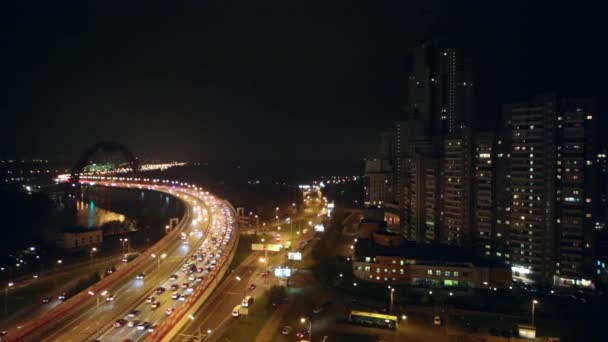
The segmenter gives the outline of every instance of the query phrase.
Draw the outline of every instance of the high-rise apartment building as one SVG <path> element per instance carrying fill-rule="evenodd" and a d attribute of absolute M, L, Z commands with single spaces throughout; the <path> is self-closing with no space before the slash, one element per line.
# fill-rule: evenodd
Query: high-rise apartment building
<path fill-rule="evenodd" d="M 600 171 L 596 159 L 598 153 L 599 131 L 599 114 L 594 101 L 590 99 L 567 98 L 560 100 L 557 112 L 556 153 L 556 236 L 555 285 L 579 285 L 583 281 L 587 281 L 594 272 L 595 241 L 594 236 L 595 223 L 603 220 L 603 214 L 604 207 L 601 203 L 601 191 L 599 177 Z"/>
<path fill-rule="evenodd" d="M 406 209 L 404 222 L 406 235 L 409 240 L 428 243 L 437 242 L 439 235 L 437 231 L 439 220 L 438 214 L 439 196 L 439 158 L 425 157 L 420 154 L 412 158 L 408 158 L 405 163 L 408 167 L 406 181 L 403 188 L 403 202 Z"/>
<path fill-rule="evenodd" d="M 494 162 L 496 153 L 494 146 L 495 137 L 493 133 L 489 132 L 476 134 L 475 141 L 474 166 L 473 189 L 474 210 L 473 221 L 473 238 L 476 250 L 485 255 L 492 255 L 494 251 L 492 249 L 493 241 L 495 237 L 495 167 Z"/>
<path fill-rule="evenodd" d="M 511 195 L 511 202 L 508 208 L 509 234 L 509 244 L 515 276 L 532 279 L 536 276 L 560 286 L 590 286 L 596 260 L 594 256 L 595 247 L 594 230 L 597 223 L 604 221 L 605 209 L 601 204 L 601 189 L 599 177 L 602 168 L 598 164 L 598 112 L 594 101 L 588 99 L 560 98 L 553 94 L 545 94 L 529 101 L 504 106 L 505 116 L 510 127 L 510 149 L 507 187 Z"/>
<path fill-rule="evenodd" d="M 543 95 L 526 102 L 504 106 L 505 116 L 510 123 L 510 140 L 509 179 L 511 194 L 511 203 L 508 216 L 509 224 L 509 242 L 512 263 L 515 268 L 514 276 L 532 273 L 548 280 L 554 272 L 555 224 L 555 204 L 556 150 L 556 118 L 557 98 L 553 95 Z"/>
<path fill-rule="evenodd" d="M 471 159 L 472 155 L 470 133 L 469 129 L 461 129 L 459 134 L 445 139 L 442 157 L 441 214 L 441 241 L 445 243 L 454 244 L 467 244 L 471 241 L 472 211 L 472 199 L 471 186 L 472 164 Z"/>
<path fill-rule="evenodd" d="M 416 241 L 460 243 L 463 236 L 470 234 L 471 190 L 472 154 L 470 132 L 470 121 L 473 110 L 473 86 L 471 61 L 453 49 L 442 48 L 433 42 L 425 42 L 413 50 L 411 56 L 411 67 L 408 76 L 406 110 L 408 114 L 407 123 L 400 123 L 402 155 L 400 167 L 401 174 L 400 195 L 403 216 L 402 220 L 409 238 Z"/>
<path fill-rule="evenodd" d="M 373 159 L 365 161 L 364 188 L 364 206 L 380 206 L 391 199 L 392 196 L 390 190 L 390 176 L 392 174 L 389 161 L 385 159 Z"/>
<path fill-rule="evenodd" d="M 450 135 L 459 134 L 462 126 L 470 127 L 474 106 L 473 98 L 474 86 L 471 60 L 462 55 L 457 51 L 453 49 L 442 49 L 438 58 L 438 71 L 440 111 L 439 115 L 443 123 L 443 135 Z"/>

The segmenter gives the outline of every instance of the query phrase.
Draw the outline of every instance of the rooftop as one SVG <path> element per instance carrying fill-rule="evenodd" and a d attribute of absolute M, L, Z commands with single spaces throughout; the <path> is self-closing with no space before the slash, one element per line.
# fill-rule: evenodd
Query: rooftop
<path fill-rule="evenodd" d="M 371 239 L 359 239 L 355 244 L 355 257 L 359 258 L 381 256 L 392 256 L 407 259 L 417 260 L 441 263 L 448 263 L 452 262 L 461 263 L 471 263 L 477 266 L 488 267 L 509 267 L 505 263 L 498 259 L 485 258 L 477 255 L 467 250 L 457 246 L 442 244 L 422 244 L 409 241 L 405 241 L 401 244 L 396 246 L 385 246 L 377 244 Z"/>
<path fill-rule="evenodd" d="M 101 230 L 98 228 L 86 228 L 79 226 L 73 226 L 75 227 L 71 227 L 60 230 L 64 233 L 71 233 L 75 234 L 80 233 L 91 232 Z"/>

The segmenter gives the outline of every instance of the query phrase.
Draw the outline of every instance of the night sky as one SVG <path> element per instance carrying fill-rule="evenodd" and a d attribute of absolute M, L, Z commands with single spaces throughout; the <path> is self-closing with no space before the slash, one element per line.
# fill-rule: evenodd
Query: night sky
<path fill-rule="evenodd" d="M 123 143 L 142 158 L 200 160 L 358 159 L 375 152 L 378 131 L 400 117 L 404 101 L 407 53 L 418 41 L 437 36 L 473 56 L 478 77 L 477 90 L 480 108 L 477 126 L 491 127 L 499 114 L 500 103 L 530 97 L 545 90 L 556 90 L 565 94 L 605 96 L 606 92 L 606 70 L 602 62 L 602 11 L 576 3 L 580 8 L 563 7 L 556 1 L 321 1 L 165 1 L 162 5 L 155 1 L 2 1 L 0 8 L 0 108 L 1 119 L 0 157 L 39 157 L 74 161 L 82 149 L 99 140 L 115 140 Z"/>

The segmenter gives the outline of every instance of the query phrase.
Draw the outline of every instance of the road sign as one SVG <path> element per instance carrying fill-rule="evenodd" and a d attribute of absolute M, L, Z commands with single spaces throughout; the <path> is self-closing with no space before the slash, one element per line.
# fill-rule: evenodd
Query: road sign
<path fill-rule="evenodd" d="M 283 246 L 280 244 L 263 244 L 255 243 L 251 245 L 253 251 L 263 251 L 265 250 L 270 251 L 277 252 L 281 250 Z"/>
<path fill-rule="evenodd" d="M 281 267 L 274 269 L 275 276 L 281 278 L 289 278 L 291 275 L 291 269 L 287 268 L 279 268 Z"/>
<path fill-rule="evenodd" d="M 288 255 L 288 259 L 291 260 L 302 260 L 302 253 L 298 252 L 289 252 Z"/>

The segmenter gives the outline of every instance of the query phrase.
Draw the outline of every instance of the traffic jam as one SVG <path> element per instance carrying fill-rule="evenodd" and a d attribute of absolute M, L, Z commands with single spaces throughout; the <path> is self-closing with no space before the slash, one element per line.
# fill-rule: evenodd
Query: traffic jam
<path fill-rule="evenodd" d="M 192 191 L 187 195 L 179 196 L 191 203 L 195 219 L 192 220 L 191 227 L 180 234 L 181 248 L 188 249 L 192 248 L 191 252 L 187 253 L 183 260 L 170 276 L 160 281 L 156 287 L 124 317 L 116 320 L 113 329 L 106 332 L 99 340 L 122 338 L 130 338 L 136 341 L 144 337 L 146 333 L 151 333 L 168 317 L 193 294 L 197 287 L 205 283 L 210 272 L 214 270 L 234 234 L 235 224 L 231 210 L 226 203 L 213 197 L 207 193 L 200 193 Z M 135 282 L 143 282 L 148 281 L 146 274 L 142 273 L 136 277 Z M 206 235 L 200 227 L 208 221 L 211 217 L 211 223 Z M 206 208 L 201 208 L 193 197 L 197 197 L 204 202 Z M 112 300 L 120 301 L 120 297 Z"/>

